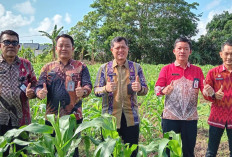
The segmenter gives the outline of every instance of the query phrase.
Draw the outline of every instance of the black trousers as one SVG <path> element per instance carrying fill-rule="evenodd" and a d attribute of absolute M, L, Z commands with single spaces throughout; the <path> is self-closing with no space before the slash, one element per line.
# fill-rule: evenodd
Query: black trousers
<path fill-rule="evenodd" d="M 12 126 L 11 124 L 11 120 L 10 119 L 8 125 L 0 125 L 0 136 L 2 136 L 8 131 L 12 129 L 17 129 L 20 127 L 16 126 Z M 19 150 L 24 148 L 26 146 L 17 145 L 16 143 L 16 151 L 20 151 Z M 8 148 L 3 154 L 4 157 L 9 155 L 10 146 L 9 148 L 8 146 Z M 18 139 L 25 140 L 25 139 L 20 138 L 20 137 L 19 135 Z M 23 152 L 26 153 L 26 150 Z"/>
<path fill-rule="evenodd" d="M 212 126 L 210 126 L 209 129 L 209 137 L 208 148 L 206 153 L 206 157 L 216 157 L 217 153 L 221 138 L 225 129 L 219 128 Z M 226 124 L 226 130 L 229 142 L 230 157 L 232 157 L 232 129 L 228 129 Z"/>
<path fill-rule="evenodd" d="M 181 135 L 182 143 L 182 147 L 183 157 L 194 157 L 194 150 L 196 142 L 197 132 L 197 120 L 189 120 L 191 121 L 183 120 L 176 120 L 162 119 L 162 125 L 163 133 L 165 133 L 170 131 L 174 131 L 176 133 L 180 133 Z M 167 152 L 170 157 L 170 154 L 169 149 Z"/>
<path fill-rule="evenodd" d="M 73 157 L 79 157 L 79 154 L 78 147 L 76 147 L 75 150 Z M 50 121 L 45 120 L 45 124 L 51 126 L 53 125 L 49 122 Z M 78 123 L 76 124 L 81 124 L 83 120 L 84 119 L 82 119 L 75 121 Z M 53 132 L 52 137 L 55 137 L 55 132 Z"/>
<path fill-rule="evenodd" d="M 123 143 L 129 143 L 131 147 L 133 144 L 137 144 L 138 145 L 139 137 L 139 125 L 131 126 L 127 127 L 127 124 L 126 119 L 124 113 L 122 113 L 121 122 L 121 128 L 117 130 L 119 134 L 119 136 L 121 136 L 123 141 L 125 142 Z M 138 147 L 137 148 L 132 154 L 131 157 L 136 157 L 138 152 Z"/>

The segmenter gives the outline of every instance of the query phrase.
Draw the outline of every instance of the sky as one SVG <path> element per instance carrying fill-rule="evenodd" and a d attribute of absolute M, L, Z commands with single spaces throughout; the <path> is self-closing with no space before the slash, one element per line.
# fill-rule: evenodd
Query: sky
<path fill-rule="evenodd" d="M 53 30 L 55 23 L 59 27 L 64 26 L 63 31 L 69 31 L 71 27 L 75 26 L 77 22 L 83 20 L 84 15 L 93 10 L 90 6 L 93 2 L 93 0 L 61 0 L 63 1 L 55 0 L 0 0 L 0 31 L 11 29 L 15 31 L 19 34 L 21 43 L 52 43 L 47 37 L 41 36 L 41 33 L 37 32 L 40 30 L 50 32 Z M 232 0 L 185 0 L 189 3 L 197 2 L 199 5 L 196 10 L 191 10 L 197 14 L 202 14 L 198 23 L 198 27 L 199 33 L 193 39 L 197 40 L 200 36 L 206 34 L 206 24 L 211 21 L 214 15 L 222 13 L 223 11 L 227 11 L 232 12 Z"/>

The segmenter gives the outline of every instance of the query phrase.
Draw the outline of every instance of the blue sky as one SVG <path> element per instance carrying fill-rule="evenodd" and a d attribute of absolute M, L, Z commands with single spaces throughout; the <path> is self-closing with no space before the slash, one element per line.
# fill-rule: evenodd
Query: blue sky
<path fill-rule="evenodd" d="M 20 37 L 20 42 L 27 43 L 32 42 L 46 43 L 50 43 L 50 40 L 45 37 L 40 36 L 40 33 L 38 33 L 38 30 L 42 30 L 50 33 L 56 23 L 59 27 L 64 26 L 64 30 L 70 30 L 77 22 L 82 20 L 87 13 L 93 9 L 89 7 L 93 0 L 67 0 L 63 1 L 53 0 L 6 0 L 0 0 L 0 31 L 8 29 L 12 29 L 19 33 Z M 208 22 L 212 19 L 213 15 L 221 13 L 226 10 L 230 12 L 232 11 L 232 0 L 186 0 L 190 3 L 195 2 L 200 3 L 196 10 L 192 11 L 198 14 L 202 12 L 202 16 L 198 24 L 199 34 L 193 39 L 197 39 L 201 35 L 206 33 L 205 27 Z"/>

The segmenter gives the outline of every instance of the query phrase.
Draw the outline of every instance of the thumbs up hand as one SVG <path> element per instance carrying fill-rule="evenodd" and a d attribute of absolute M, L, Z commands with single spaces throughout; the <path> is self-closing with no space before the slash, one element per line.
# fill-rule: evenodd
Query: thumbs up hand
<path fill-rule="evenodd" d="M 81 83 L 79 80 L 78 83 L 76 90 L 75 88 L 76 96 L 80 98 L 83 97 L 84 93 L 84 89 L 81 87 Z"/>
<path fill-rule="evenodd" d="M 162 93 L 165 95 L 169 95 L 173 90 L 174 88 L 173 79 L 172 82 L 162 90 Z"/>
<path fill-rule="evenodd" d="M 204 84 L 203 93 L 205 96 L 213 96 L 214 94 L 215 93 L 213 88 L 208 84 L 207 85 L 204 79 L 203 82 L 203 86 Z"/>
<path fill-rule="evenodd" d="M 139 92 L 141 89 L 141 85 L 139 81 L 139 77 L 137 74 L 135 82 L 132 83 L 132 87 L 131 85 L 133 91 L 135 92 Z"/>
<path fill-rule="evenodd" d="M 46 84 L 44 82 L 43 84 L 43 88 L 37 91 L 37 97 L 41 99 L 44 99 L 47 95 L 48 91 L 47 90 Z"/>
<path fill-rule="evenodd" d="M 108 76 L 106 86 L 106 91 L 109 92 L 113 92 L 117 90 L 117 84 L 115 82 L 111 82 L 110 78 Z"/>
<path fill-rule="evenodd" d="M 223 87 L 223 85 L 221 85 L 221 87 L 215 94 L 215 98 L 219 100 L 222 100 L 224 96 Z"/>
<path fill-rule="evenodd" d="M 30 99 L 34 98 L 35 94 L 33 89 L 31 87 L 31 83 L 29 83 L 26 89 L 26 96 Z"/>

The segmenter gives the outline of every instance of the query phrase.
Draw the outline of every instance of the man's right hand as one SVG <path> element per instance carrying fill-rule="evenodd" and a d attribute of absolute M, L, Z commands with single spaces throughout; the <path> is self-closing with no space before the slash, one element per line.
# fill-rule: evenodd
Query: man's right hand
<path fill-rule="evenodd" d="M 208 84 L 207 85 L 204 79 L 203 82 L 203 86 L 204 84 L 203 93 L 205 96 L 213 96 L 215 93 L 213 88 Z"/>
<path fill-rule="evenodd" d="M 174 88 L 173 81 L 171 83 L 162 90 L 162 92 L 164 95 L 168 95 L 172 92 Z"/>
<path fill-rule="evenodd" d="M 117 90 L 117 84 L 115 82 L 111 82 L 109 76 L 107 79 L 106 87 L 106 91 L 109 92 L 113 92 Z"/>
<path fill-rule="evenodd" d="M 47 88 L 45 83 L 43 83 L 43 88 L 37 91 L 37 96 L 39 99 L 43 99 L 47 96 L 48 90 L 47 92 Z"/>

